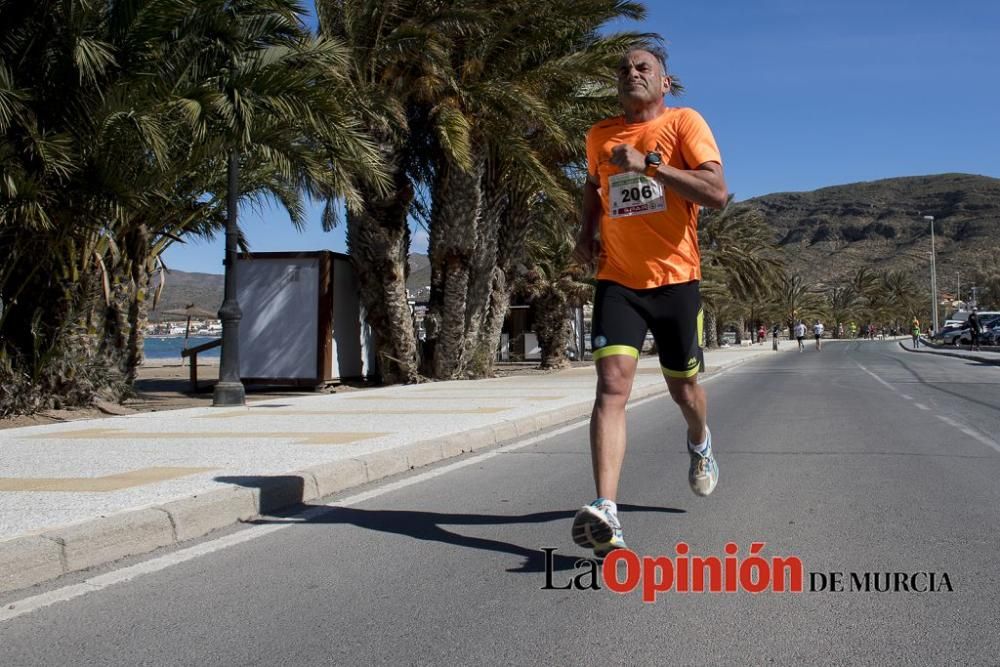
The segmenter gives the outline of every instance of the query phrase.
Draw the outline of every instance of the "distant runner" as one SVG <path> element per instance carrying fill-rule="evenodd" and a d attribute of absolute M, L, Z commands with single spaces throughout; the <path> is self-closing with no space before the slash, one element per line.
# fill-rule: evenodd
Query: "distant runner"
<path fill-rule="evenodd" d="M 821 341 L 824 330 L 824 325 L 818 320 L 816 320 L 813 329 L 816 345 L 816 349 L 817 351 L 821 350 Z"/>
<path fill-rule="evenodd" d="M 914 317 L 911 323 L 911 327 L 912 343 L 913 349 L 917 349 L 919 347 L 920 323 L 918 319 Z"/>
<path fill-rule="evenodd" d="M 804 343 L 804 338 L 806 334 L 806 326 L 801 320 L 794 325 L 794 334 L 798 344 L 798 352 L 803 352 L 805 348 Z"/>

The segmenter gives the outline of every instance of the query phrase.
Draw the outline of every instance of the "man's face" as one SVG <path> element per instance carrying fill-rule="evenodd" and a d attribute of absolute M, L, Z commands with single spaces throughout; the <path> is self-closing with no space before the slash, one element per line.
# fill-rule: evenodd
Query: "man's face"
<path fill-rule="evenodd" d="M 655 56 L 648 52 L 641 50 L 633 50 L 626 54 L 620 63 L 618 69 L 618 94 L 622 103 L 628 103 L 660 101 L 669 90 L 669 78 L 665 76 L 659 61 Z"/>

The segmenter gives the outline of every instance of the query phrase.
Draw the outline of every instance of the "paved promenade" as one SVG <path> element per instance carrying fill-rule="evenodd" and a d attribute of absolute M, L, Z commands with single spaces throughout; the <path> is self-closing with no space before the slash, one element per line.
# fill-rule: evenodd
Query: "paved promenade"
<path fill-rule="evenodd" d="M 23 588 L 58 576 L 194 538 L 257 515 L 312 500 L 466 453 L 484 449 L 590 415 L 595 383 L 594 369 L 588 366 L 550 374 L 379 388 L 368 391 L 264 400 L 242 408 L 195 408 L 5 430 L 0 434 L 0 592 Z M 784 341 L 776 354 L 768 344 L 706 351 L 708 374 L 767 355 L 795 353 L 795 342 Z M 642 358 L 632 394 L 633 401 L 667 392 L 656 358 Z"/>

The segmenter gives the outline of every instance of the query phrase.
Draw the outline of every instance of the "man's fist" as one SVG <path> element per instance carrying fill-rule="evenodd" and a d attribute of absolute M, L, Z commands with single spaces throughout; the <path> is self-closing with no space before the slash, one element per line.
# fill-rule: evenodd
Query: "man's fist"
<path fill-rule="evenodd" d="M 593 269 L 597 258 L 600 252 L 600 241 L 593 238 L 588 239 L 578 238 L 576 245 L 573 251 L 572 258 L 582 267 L 588 270 Z"/>
<path fill-rule="evenodd" d="M 632 146 L 627 144 L 620 144 L 612 149 L 610 162 L 624 172 L 629 171 L 639 173 L 644 173 L 646 167 L 645 160 L 645 155 Z"/>

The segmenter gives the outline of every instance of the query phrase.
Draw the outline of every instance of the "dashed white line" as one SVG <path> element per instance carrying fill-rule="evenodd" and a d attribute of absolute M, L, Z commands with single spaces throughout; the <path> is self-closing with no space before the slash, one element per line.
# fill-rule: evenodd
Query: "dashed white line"
<path fill-rule="evenodd" d="M 1000 444 L 983 434 L 948 417 L 938 414 L 934 414 L 938 419 L 981 443 L 987 445 L 1000 453 Z M 896 391 L 894 387 L 860 364 L 857 364 L 860 368 L 876 380 L 887 387 L 895 393 Z M 929 407 L 916 401 L 914 405 L 920 409 L 926 411 L 930 411 Z M 905 394 L 898 394 L 908 400 L 912 400 L 911 397 Z"/>
<path fill-rule="evenodd" d="M 880 383 L 889 389 L 894 393 L 897 393 L 895 387 L 878 376 L 859 363 L 855 362 L 862 370 L 873 378 Z"/>
<path fill-rule="evenodd" d="M 959 430 L 966 435 L 1000 452 L 1000 444 L 972 428 L 955 421 L 945 416 L 940 415 L 936 415 L 938 419 L 951 426 Z"/>

